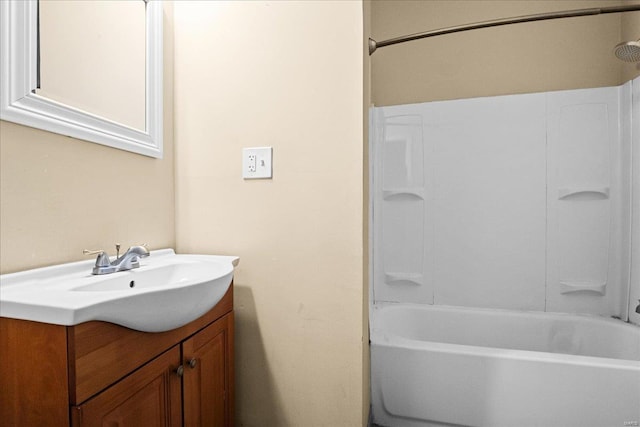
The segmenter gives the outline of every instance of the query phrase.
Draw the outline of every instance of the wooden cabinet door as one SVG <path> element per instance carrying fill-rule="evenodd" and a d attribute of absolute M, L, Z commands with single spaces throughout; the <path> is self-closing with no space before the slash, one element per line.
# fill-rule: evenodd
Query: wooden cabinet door
<path fill-rule="evenodd" d="M 230 313 L 183 342 L 183 363 L 185 367 L 183 381 L 183 402 L 185 427 L 231 427 L 233 423 L 233 399 L 231 386 L 233 349 L 232 335 L 233 314 Z"/>
<path fill-rule="evenodd" d="M 133 373 L 86 402 L 72 408 L 72 426 L 77 427 L 129 427 L 151 426 L 180 427 L 182 422 L 181 401 L 181 382 L 176 370 L 180 364 L 180 346 L 175 346 L 151 361 Z"/>

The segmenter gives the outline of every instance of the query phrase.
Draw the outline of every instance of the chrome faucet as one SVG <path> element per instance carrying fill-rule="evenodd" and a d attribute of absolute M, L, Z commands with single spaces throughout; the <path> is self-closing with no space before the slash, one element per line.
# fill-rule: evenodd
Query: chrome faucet
<path fill-rule="evenodd" d="M 120 271 L 130 270 L 139 267 L 139 259 L 151 255 L 146 246 L 147 245 L 131 246 L 122 256 L 117 257 L 114 261 L 110 261 L 108 254 L 102 250 L 94 251 L 84 250 L 83 254 L 98 254 L 95 265 L 92 270 L 92 274 L 99 275 L 109 274 Z M 119 254 L 119 245 L 116 246 Z"/>

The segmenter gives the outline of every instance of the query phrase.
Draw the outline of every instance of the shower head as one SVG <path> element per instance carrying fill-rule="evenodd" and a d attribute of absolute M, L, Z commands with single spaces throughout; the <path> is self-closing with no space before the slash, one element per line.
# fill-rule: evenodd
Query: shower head
<path fill-rule="evenodd" d="M 615 56 L 619 59 L 626 62 L 640 62 L 640 40 L 636 41 L 631 41 L 619 43 L 614 49 Z"/>

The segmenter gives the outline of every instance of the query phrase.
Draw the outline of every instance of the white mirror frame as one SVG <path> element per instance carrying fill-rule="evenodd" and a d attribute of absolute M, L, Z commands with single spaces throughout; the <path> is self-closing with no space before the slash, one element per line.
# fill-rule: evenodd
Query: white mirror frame
<path fill-rule="evenodd" d="M 156 158 L 162 158 L 163 152 L 163 51 L 162 2 L 158 0 L 146 0 L 146 105 L 145 131 L 141 131 L 101 117 L 43 97 L 36 94 L 38 62 L 37 51 L 37 0 L 0 0 L 0 25 L 1 29 L 0 58 L 1 66 L 0 119 L 56 133 L 73 137 Z"/>

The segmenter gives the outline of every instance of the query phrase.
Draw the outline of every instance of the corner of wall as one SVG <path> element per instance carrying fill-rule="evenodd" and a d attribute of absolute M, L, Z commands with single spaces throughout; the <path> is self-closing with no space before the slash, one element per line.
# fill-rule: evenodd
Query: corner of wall
<path fill-rule="evenodd" d="M 369 106 L 371 102 L 371 62 L 368 50 L 368 40 L 370 36 L 371 20 L 371 0 L 362 0 L 363 18 L 363 142 L 363 233 L 363 280 L 362 287 L 363 291 L 362 300 L 362 356 L 363 400 L 362 405 L 363 415 L 363 425 L 367 426 L 371 424 L 370 399 L 370 357 L 369 334 L 369 292 L 370 270 L 370 214 L 369 210 L 370 202 L 369 133 Z"/>

